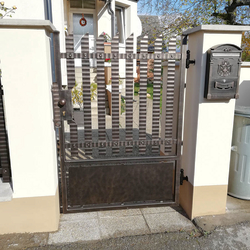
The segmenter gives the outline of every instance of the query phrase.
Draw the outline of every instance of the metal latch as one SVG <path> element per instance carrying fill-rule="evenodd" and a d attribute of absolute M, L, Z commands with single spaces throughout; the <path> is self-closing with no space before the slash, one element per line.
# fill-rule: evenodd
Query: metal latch
<path fill-rule="evenodd" d="M 184 177 L 184 171 L 182 168 L 180 171 L 180 185 L 183 185 L 183 181 L 185 180 L 188 181 L 188 176 Z"/>
<path fill-rule="evenodd" d="M 190 64 L 194 64 L 195 66 L 195 60 L 190 60 L 190 50 L 187 50 L 186 54 L 187 52 L 186 63 L 186 68 L 188 69 Z"/>

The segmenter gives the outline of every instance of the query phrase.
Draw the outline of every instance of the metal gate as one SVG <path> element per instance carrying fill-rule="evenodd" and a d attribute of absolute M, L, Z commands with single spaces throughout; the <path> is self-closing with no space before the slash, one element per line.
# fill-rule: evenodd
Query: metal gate
<path fill-rule="evenodd" d="M 59 130 L 62 207 L 64 213 L 112 208 L 169 204 L 178 204 L 178 200 L 180 177 L 180 166 L 183 98 L 184 80 L 184 52 L 176 53 L 176 38 L 170 39 L 168 53 L 162 53 L 162 38 L 156 38 L 154 46 L 154 53 L 148 53 L 148 37 L 143 37 L 140 43 L 140 54 L 133 53 L 133 34 L 125 42 L 126 53 L 119 53 L 119 38 L 115 37 L 111 43 L 111 53 L 104 53 L 104 38 L 102 34 L 96 41 L 96 53 L 89 53 L 89 37 L 87 33 L 81 40 L 81 53 L 74 53 L 74 44 L 73 35 L 66 37 L 66 53 L 59 53 L 59 34 L 55 33 L 54 39 L 56 74 L 57 82 L 53 84 L 54 110 L 54 121 Z M 73 109 L 72 100 L 72 92 L 76 83 L 75 60 L 81 60 L 82 87 L 78 91 L 83 102 L 83 110 L 77 111 Z M 140 71 L 139 94 L 135 95 L 135 88 L 133 78 L 133 64 L 136 60 L 140 60 Z M 90 79 L 90 60 L 95 60 L 97 65 L 96 80 L 96 96 L 93 101 L 93 90 Z M 67 72 L 67 89 L 62 89 L 61 70 L 61 60 L 66 60 Z M 106 86 L 104 60 L 111 60 L 111 77 L 110 86 Z M 147 81 L 147 63 L 149 59 L 153 59 L 153 71 L 154 77 L 151 86 Z M 122 61 L 126 69 L 125 81 L 120 94 L 119 65 Z M 167 76 L 162 76 L 162 61 L 167 61 L 168 71 Z M 107 114 L 107 93 L 111 95 L 110 107 L 112 115 Z M 176 60 L 180 63 L 180 77 L 178 81 L 176 76 Z"/>

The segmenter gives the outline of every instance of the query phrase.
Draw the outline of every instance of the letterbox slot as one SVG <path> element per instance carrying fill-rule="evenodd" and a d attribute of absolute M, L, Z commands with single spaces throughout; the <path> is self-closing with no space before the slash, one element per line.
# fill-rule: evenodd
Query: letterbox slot
<path fill-rule="evenodd" d="M 224 90 L 228 89 L 232 89 L 234 86 L 234 82 L 222 83 L 224 82 L 215 82 L 215 88 Z"/>

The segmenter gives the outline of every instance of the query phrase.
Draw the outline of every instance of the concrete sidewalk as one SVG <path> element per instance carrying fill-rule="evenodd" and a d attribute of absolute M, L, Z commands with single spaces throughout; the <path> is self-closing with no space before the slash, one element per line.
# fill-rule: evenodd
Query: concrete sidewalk
<path fill-rule="evenodd" d="M 192 222 L 186 218 L 184 211 L 179 207 L 159 207 L 93 212 L 61 215 L 60 227 L 58 231 L 53 233 L 18 234 L 0 235 L 0 249 L 105 249 L 191 249 L 250 249 L 250 202 L 228 197 L 227 208 L 226 215 L 208 216 L 195 218 Z"/>

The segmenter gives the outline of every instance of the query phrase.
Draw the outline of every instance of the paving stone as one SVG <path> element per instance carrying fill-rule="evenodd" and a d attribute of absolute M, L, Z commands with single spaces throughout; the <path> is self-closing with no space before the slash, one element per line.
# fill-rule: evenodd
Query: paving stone
<path fill-rule="evenodd" d="M 141 211 L 143 214 L 150 214 L 163 213 L 167 213 L 176 212 L 176 210 L 168 206 L 169 207 L 154 207 L 142 208 Z"/>
<path fill-rule="evenodd" d="M 108 217 L 120 217 L 129 216 L 140 215 L 142 214 L 140 210 L 141 209 L 124 209 L 120 210 L 116 210 L 106 211 L 102 211 L 98 212 L 98 216 L 103 218 Z"/>
<path fill-rule="evenodd" d="M 182 231 L 190 231 L 194 229 L 195 229 L 195 227 L 191 221 L 181 214 L 177 212 L 168 212 L 168 213 L 148 214 L 144 214 L 144 216 L 148 225 L 150 229 L 151 233 L 169 232 Z"/>
<path fill-rule="evenodd" d="M 60 224 L 59 229 L 58 231 L 54 233 L 50 233 L 49 236 L 48 244 L 56 244 L 72 242 L 85 241 L 101 240 L 98 219 L 89 219 L 87 220 L 69 222 L 71 221 L 62 221 Z"/>
<path fill-rule="evenodd" d="M 150 232 L 148 228 L 142 215 L 136 215 L 134 216 L 114 217 L 101 217 L 99 218 L 100 226 L 101 236 L 103 239 L 108 238 L 114 238 L 127 236 L 140 235 L 151 233 Z"/>
<path fill-rule="evenodd" d="M 82 221 L 91 219 L 95 219 L 99 218 L 97 216 L 97 212 L 88 212 L 84 213 L 79 213 L 65 214 L 61 214 L 60 220 L 61 222 L 66 221 L 71 221 L 69 222 L 78 221 Z"/>
<path fill-rule="evenodd" d="M 0 179 L 0 202 L 2 202 L 11 201 L 12 199 L 12 193 L 13 193 L 10 183 L 3 183 L 1 177 Z"/>

